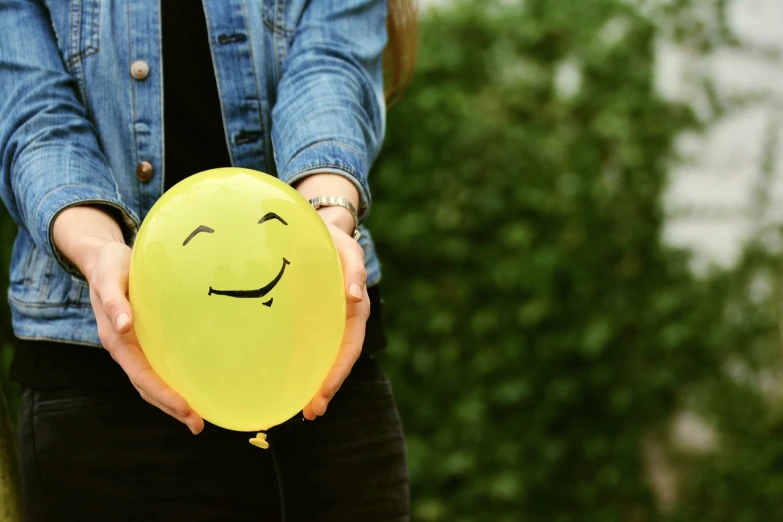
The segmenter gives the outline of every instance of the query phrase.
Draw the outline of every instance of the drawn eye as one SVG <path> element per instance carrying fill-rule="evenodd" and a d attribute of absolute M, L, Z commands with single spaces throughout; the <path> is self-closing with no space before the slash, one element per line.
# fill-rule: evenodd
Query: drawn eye
<path fill-rule="evenodd" d="M 276 220 L 280 221 L 283 225 L 288 225 L 287 222 L 278 215 L 272 212 L 269 212 L 261 218 L 258 222 L 258 224 L 261 224 L 267 221 L 272 220 Z"/>
<path fill-rule="evenodd" d="M 183 242 L 183 246 L 187 245 L 194 237 L 200 233 L 214 233 L 213 229 L 204 225 L 201 225 L 192 232 L 189 235 Z"/>

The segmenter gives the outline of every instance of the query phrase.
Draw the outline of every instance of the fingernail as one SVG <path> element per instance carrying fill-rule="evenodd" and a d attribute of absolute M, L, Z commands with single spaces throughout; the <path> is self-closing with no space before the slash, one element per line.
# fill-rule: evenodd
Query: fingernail
<path fill-rule="evenodd" d="M 335 388 L 328 392 L 327 396 L 329 399 L 333 398 L 337 391 L 337 388 Z"/>
<path fill-rule="evenodd" d="M 125 325 L 127 325 L 130 319 L 128 314 L 127 313 L 123 313 L 118 316 L 116 320 L 115 327 L 117 330 L 121 330 Z"/>
<path fill-rule="evenodd" d="M 325 414 L 328 406 L 328 403 L 324 405 L 323 412 L 320 414 L 321 416 Z"/>
<path fill-rule="evenodd" d="M 190 430 L 193 435 L 197 435 L 197 433 L 192 427 L 188 426 Z"/>
<path fill-rule="evenodd" d="M 352 283 L 349 287 L 349 293 L 354 297 L 361 300 L 363 296 L 362 294 L 362 290 L 359 284 L 355 283 Z"/>

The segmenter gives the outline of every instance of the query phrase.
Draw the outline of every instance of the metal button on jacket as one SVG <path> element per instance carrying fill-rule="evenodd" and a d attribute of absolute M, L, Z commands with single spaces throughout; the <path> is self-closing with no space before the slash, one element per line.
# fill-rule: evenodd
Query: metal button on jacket
<path fill-rule="evenodd" d="M 149 65 L 144 60 L 138 60 L 133 62 L 131 66 L 131 76 L 137 80 L 143 80 L 148 76 L 149 72 Z"/>
<path fill-rule="evenodd" d="M 137 165 L 136 170 L 136 175 L 139 180 L 143 182 L 147 182 L 151 180 L 153 176 L 154 172 L 153 166 L 148 161 L 142 161 Z"/>

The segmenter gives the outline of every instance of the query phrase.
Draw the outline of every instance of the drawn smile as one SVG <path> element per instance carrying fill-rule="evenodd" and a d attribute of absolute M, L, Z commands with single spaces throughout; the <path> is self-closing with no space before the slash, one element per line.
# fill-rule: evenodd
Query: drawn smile
<path fill-rule="evenodd" d="M 273 290 L 282 278 L 286 268 L 290 263 L 287 259 L 283 258 L 282 266 L 276 277 L 268 284 L 258 289 L 250 290 L 219 290 L 213 289 L 210 285 L 208 295 L 219 295 L 237 298 L 259 298 L 263 297 Z M 268 306 L 271 306 L 272 299 L 267 303 L 262 303 Z"/>
<path fill-rule="evenodd" d="M 236 298 L 259 298 L 263 297 L 273 290 L 282 278 L 286 268 L 290 263 L 287 259 L 283 258 L 283 264 L 277 276 L 268 284 L 260 288 L 252 290 L 219 290 L 213 289 L 210 285 L 208 295 L 219 295 Z M 193 230 L 186 238 L 181 245 L 185 247 L 198 236 L 202 234 L 215 234 L 215 229 L 205 225 L 200 225 Z M 267 212 L 258 222 L 259 225 L 277 221 L 283 226 L 288 226 L 288 223 L 280 216 L 273 212 Z M 272 307 L 273 298 L 271 298 L 262 304 L 268 307 Z"/>

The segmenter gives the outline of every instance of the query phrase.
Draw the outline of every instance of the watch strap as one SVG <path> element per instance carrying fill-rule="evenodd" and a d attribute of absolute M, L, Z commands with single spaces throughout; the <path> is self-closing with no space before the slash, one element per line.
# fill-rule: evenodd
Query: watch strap
<path fill-rule="evenodd" d="M 351 202 L 344 198 L 332 196 L 319 196 L 308 201 L 317 211 L 320 208 L 334 206 L 345 208 L 350 212 L 354 220 L 354 230 L 352 236 L 354 240 L 358 240 L 361 235 L 357 211 Z"/>

